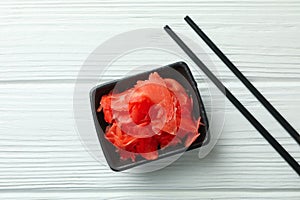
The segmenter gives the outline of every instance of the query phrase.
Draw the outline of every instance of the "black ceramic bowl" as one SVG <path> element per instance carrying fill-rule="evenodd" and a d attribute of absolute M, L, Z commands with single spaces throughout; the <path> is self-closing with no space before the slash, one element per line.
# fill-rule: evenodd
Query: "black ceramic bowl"
<path fill-rule="evenodd" d="M 104 120 L 104 116 L 103 112 L 97 112 L 99 105 L 102 96 L 108 94 L 118 83 L 118 92 L 122 92 L 134 86 L 138 80 L 144 80 L 148 79 L 149 74 L 155 72 L 159 73 L 162 78 L 171 78 L 176 80 L 185 88 L 192 88 L 193 92 L 186 90 L 187 94 L 193 98 L 193 102 L 198 102 L 200 105 L 194 106 L 194 112 L 196 107 L 199 111 L 192 113 L 198 113 L 201 117 L 201 122 L 206 126 L 200 126 L 199 131 L 200 135 L 191 145 L 187 150 L 182 144 L 175 147 L 168 147 L 162 150 L 158 150 L 159 154 L 158 160 L 159 159 L 174 155 L 185 151 L 190 150 L 201 147 L 209 142 L 208 121 L 202 100 L 200 94 L 198 90 L 197 85 L 189 68 L 186 63 L 182 62 L 178 62 L 173 64 L 172 64 L 149 71 L 131 76 L 118 80 L 94 87 L 90 93 L 91 107 L 95 125 L 97 132 L 98 138 L 100 142 L 104 155 L 108 163 L 112 170 L 117 171 L 122 171 L 151 161 L 145 159 L 138 155 L 135 162 L 132 162 L 130 159 L 125 161 L 121 160 L 119 155 L 116 151 L 116 148 L 110 142 L 106 140 L 104 136 L 106 128 L 109 124 Z M 178 72 L 183 78 L 184 76 L 185 81 L 178 79 Z M 194 116 L 197 118 L 198 116 Z"/>

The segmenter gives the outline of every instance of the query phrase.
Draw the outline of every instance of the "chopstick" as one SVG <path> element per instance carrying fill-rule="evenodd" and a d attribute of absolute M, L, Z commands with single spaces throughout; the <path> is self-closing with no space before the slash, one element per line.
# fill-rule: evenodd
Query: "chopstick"
<path fill-rule="evenodd" d="M 244 116 L 261 134 L 282 157 L 294 170 L 300 177 L 300 166 L 296 160 L 279 144 L 276 140 L 262 125 L 238 100 L 221 82 L 202 62 L 194 53 L 177 35 L 169 26 L 165 26 L 164 29 L 168 34 L 178 45 L 198 66 L 209 78 L 227 98 Z"/>
<path fill-rule="evenodd" d="M 196 24 L 188 15 L 184 19 L 190 26 L 204 41 L 211 49 L 226 65 L 238 78 L 250 91 L 262 104 L 270 113 L 281 125 L 296 141 L 300 146 L 300 135 L 283 116 L 275 109 L 272 105 L 251 83 L 238 69 L 223 53 L 209 38 Z"/>

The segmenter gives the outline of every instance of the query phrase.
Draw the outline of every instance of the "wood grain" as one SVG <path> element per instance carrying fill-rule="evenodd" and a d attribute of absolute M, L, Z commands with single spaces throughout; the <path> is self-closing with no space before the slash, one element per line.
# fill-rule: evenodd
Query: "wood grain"
<path fill-rule="evenodd" d="M 300 132 L 299 118 L 300 86 L 300 45 L 299 41 L 300 29 L 300 1 L 280 1 L 270 0 L 258 1 L 214 0 L 206 1 L 154 0 L 146 1 L 92 0 L 86 1 L 74 0 L 68 1 L 50 0 L 42 1 L 32 0 L 26 1 L 13 0 L 0 2 L 0 169 L 0 199 L 55 199 L 59 198 L 70 199 L 168 199 L 172 198 L 179 199 L 300 199 L 300 185 L 299 178 L 282 159 L 238 112 L 231 104 L 227 103 L 225 109 L 225 125 L 220 139 L 213 151 L 205 159 L 199 160 L 196 151 L 187 153 L 173 164 L 165 169 L 147 174 L 138 174 L 116 173 L 94 160 L 84 148 L 76 131 L 73 116 L 73 90 L 78 71 L 89 54 L 100 44 L 112 36 L 130 30 L 149 27 L 158 28 L 168 24 L 197 42 L 201 42 L 184 23 L 183 17 L 189 14 L 254 84 L 295 127 Z M 225 83 L 295 157 L 299 162 L 300 156 L 299 147 L 277 123 L 270 116 L 255 99 L 221 63 L 211 52 L 206 51 L 218 68 L 219 75 Z M 104 77 L 103 81 L 110 80 L 120 76 L 126 71 L 126 66 L 120 66 L 112 75 Z M 208 98 L 204 88 L 200 88 L 204 94 L 203 98 Z M 201 75 L 196 79 L 200 82 L 205 80 Z"/>

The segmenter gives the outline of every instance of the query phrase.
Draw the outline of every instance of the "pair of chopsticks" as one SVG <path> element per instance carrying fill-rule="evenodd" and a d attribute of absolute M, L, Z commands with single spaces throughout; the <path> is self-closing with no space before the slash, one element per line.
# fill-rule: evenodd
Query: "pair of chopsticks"
<path fill-rule="evenodd" d="M 202 62 L 194 53 L 180 38 L 168 25 L 163 28 L 169 35 L 178 45 L 209 78 L 228 99 L 261 134 L 282 157 L 295 171 L 300 177 L 300 165 L 263 126 L 240 102 L 222 83 Z M 270 103 L 251 83 L 238 69 L 207 36 L 193 21 L 188 15 L 184 19 L 190 26 L 204 41 L 211 49 L 226 65 L 239 79 L 250 91 L 263 105 L 270 113 L 284 128 L 296 141 L 300 146 L 300 135 L 288 122 Z"/>

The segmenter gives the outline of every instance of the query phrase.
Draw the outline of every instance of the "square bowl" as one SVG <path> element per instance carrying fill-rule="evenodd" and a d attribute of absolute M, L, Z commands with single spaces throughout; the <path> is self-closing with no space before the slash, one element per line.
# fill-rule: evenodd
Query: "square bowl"
<path fill-rule="evenodd" d="M 196 112 L 201 116 L 201 122 L 205 126 L 200 126 L 198 131 L 201 135 L 187 148 L 182 145 L 174 147 L 168 147 L 165 149 L 158 150 L 159 155 L 156 160 L 164 158 L 200 147 L 209 143 L 209 139 L 210 137 L 208 129 L 209 126 L 204 106 L 195 80 L 187 64 L 183 62 L 178 62 L 158 68 L 153 70 L 130 76 L 94 87 L 90 92 L 91 108 L 97 134 L 103 153 L 110 168 L 115 171 L 122 171 L 146 163 L 151 162 L 151 160 L 147 160 L 137 155 L 136 161 L 132 162 L 131 160 L 121 160 L 119 155 L 116 151 L 116 147 L 105 138 L 105 132 L 106 128 L 109 124 L 104 120 L 104 112 L 97 112 L 102 96 L 107 94 L 114 89 L 117 83 L 119 92 L 122 92 L 134 86 L 138 80 L 147 80 L 149 75 L 154 72 L 156 72 L 163 78 L 171 78 L 177 81 L 186 89 L 185 85 L 189 83 L 189 88 L 192 88 L 193 92 L 186 90 L 187 94 L 193 98 L 193 102 L 199 102 L 198 106 L 194 105 L 193 114 L 196 106 L 200 110 Z M 178 73 L 184 77 L 186 81 L 184 82 L 179 79 L 176 73 Z M 175 74 L 171 73 L 175 71 Z"/>

